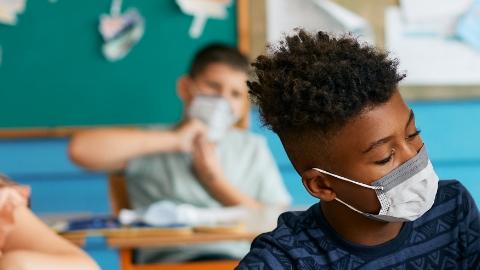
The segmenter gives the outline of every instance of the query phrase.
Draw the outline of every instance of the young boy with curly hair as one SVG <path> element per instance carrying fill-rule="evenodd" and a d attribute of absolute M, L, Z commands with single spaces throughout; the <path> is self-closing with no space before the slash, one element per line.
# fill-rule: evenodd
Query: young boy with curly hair
<path fill-rule="evenodd" d="M 480 223 L 478 210 L 471 196 L 462 184 L 455 180 L 439 181 L 428 157 L 427 150 L 416 126 L 414 114 L 398 92 L 398 84 L 405 76 L 397 71 L 398 61 L 390 58 L 386 53 L 366 45 L 349 36 L 337 37 L 321 32 L 313 34 L 301 30 L 289 36 L 267 55 L 260 56 L 253 65 L 259 81 L 249 83 L 250 93 L 258 105 L 264 121 L 280 138 L 290 160 L 302 179 L 303 184 L 309 193 L 321 201 L 303 212 L 287 212 L 280 216 L 277 229 L 256 238 L 249 253 L 241 262 L 237 269 L 480 269 Z"/>

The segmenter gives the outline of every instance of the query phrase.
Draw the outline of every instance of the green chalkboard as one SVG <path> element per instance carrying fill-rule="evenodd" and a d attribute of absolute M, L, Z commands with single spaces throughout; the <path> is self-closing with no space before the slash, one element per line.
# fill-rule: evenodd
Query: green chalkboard
<path fill-rule="evenodd" d="M 237 37 L 235 4 L 230 5 L 228 18 L 224 20 L 208 20 L 202 36 L 197 39 L 190 39 L 188 31 L 193 18 L 182 13 L 174 0 L 123 0 L 123 11 L 129 7 L 136 7 L 145 19 L 145 33 L 142 39 L 125 58 L 117 62 L 108 62 L 101 53 L 102 39 L 98 31 L 99 15 L 110 11 L 110 0 L 35 0 L 28 1 L 26 11 L 20 15 L 17 26 L 0 25 L 0 45 L 3 49 L 3 59 L 0 69 L 0 128 L 49 127 L 162 123 L 172 123 L 181 117 L 182 105 L 176 94 L 175 87 L 176 79 L 187 70 L 191 58 L 197 49 L 211 42 L 223 42 L 235 46 Z"/>

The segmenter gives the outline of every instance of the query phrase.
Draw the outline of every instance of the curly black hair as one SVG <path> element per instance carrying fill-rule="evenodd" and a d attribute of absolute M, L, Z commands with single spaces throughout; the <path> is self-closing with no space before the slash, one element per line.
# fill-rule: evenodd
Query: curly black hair
<path fill-rule="evenodd" d="M 397 72 L 398 60 L 389 58 L 388 54 L 361 43 L 354 37 L 347 35 L 336 37 L 323 32 L 310 33 L 298 28 L 295 34 L 288 36 L 275 47 L 269 46 L 270 54 L 259 56 L 252 65 L 257 79 L 248 83 L 251 100 L 259 106 L 260 114 L 265 125 L 278 134 L 310 130 L 314 129 L 324 135 L 339 129 L 345 125 L 348 121 L 365 110 L 388 101 L 396 90 L 398 82 L 406 76 Z"/>

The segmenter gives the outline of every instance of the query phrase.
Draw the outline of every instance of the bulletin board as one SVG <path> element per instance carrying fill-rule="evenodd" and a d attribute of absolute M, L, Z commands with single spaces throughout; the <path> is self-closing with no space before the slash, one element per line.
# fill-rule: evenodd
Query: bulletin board
<path fill-rule="evenodd" d="M 199 48 L 212 42 L 221 42 L 235 46 L 242 42 L 239 38 L 245 37 L 245 27 L 240 27 L 239 22 L 245 21 L 239 9 L 245 1 L 241 0 L 235 1 L 228 7 L 228 16 L 224 19 L 208 19 L 203 32 L 199 38 L 193 40 L 187 33 L 194 17 L 183 14 L 174 0 L 144 0 L 140 1 L 124 0 L 122 6 L 124 10 L 130 7 L 136 7 L 145 20 L 145 35 L 125 58 L 116 62 L 108 62 L 101 53 L 102 39 L 98 30 L 99 16 L 110 11 L 110 0 L 91 0 L 79 1 L 57 0 L 36 0 L 27 2 L 26 10 L 18 18 L 18 24 L 14 26 L 0 25 L 0 45 L 3 49 L 2 62 L 0 68 L 0 129 L 77 127 L 81 126 L 130 125 L 173 122 L 181 118 L 182 106 L 176 95 L 176 79 L 187 71 L 191 58 Z"/>

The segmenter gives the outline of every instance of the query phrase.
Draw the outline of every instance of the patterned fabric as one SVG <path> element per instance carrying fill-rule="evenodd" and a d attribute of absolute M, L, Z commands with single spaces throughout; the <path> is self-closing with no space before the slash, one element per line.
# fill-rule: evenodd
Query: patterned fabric
<path fill-rule="evenodd" d="M 458 181 L 439 181 L 439 187 L 434 205 L 428 212 L 418 219 L 412 222 L 405 223 L 397 237 L 381 245 L 368 247 L 349 242 L 341 238 L 327 222 L 318 203 L 304 212 L 288 212 L 281 215 L 277 227 L 274 231 L 263 234 L 256 238 L 252 245 L 249 253 L 240 263 L 236 269 L 380 269 L 480 269 L 480 218 L 478 210 L 470 194 Z"/>

